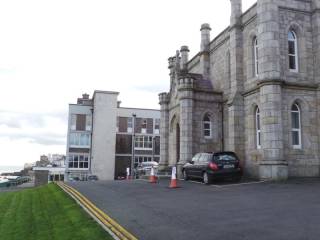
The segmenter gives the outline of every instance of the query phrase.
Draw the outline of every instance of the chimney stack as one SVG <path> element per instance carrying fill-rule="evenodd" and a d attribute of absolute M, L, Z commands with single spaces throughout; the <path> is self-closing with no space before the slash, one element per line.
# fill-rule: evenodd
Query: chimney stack
<path fill-rule="evenodd" d="M 210 33 L 211 29 L 209 24 L 207 23 L 205 23 L 201 25 L 201 30 L 200 28 L 201 34 L 201 42 L 200 51 L 203 52 L 209 52 L 210 35 Z"/>
<path fill-rule="evenodd" d="M 231 2 L 231 10 L 230 25 L 231 27 L 240 23 L 242 12 L 242 0 L 230 0 Z"/>
<path fill-rule="evenodd" d="M 188 46 L 181 46 L 180 52 L 181 54 L 181 69 L 186 70 L 187 70 L 187 64 L 189 56 L 189 50 Z"/>
<path fill-rule="evenodd" d="M 86 100 L 90 99 L 89 98 L 89 94 L 85 93 L 83 95 L 82 93 L 82 98 Z"/>

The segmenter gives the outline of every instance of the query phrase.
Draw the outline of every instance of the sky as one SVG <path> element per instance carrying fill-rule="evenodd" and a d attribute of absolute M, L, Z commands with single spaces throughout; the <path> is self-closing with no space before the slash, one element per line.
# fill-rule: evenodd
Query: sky
<path fill-rule="evenodd" d="M 121 92 L 118 99 L 122 102 L 121 106 L 159 109 L 158 100 L 158 93 L 168 91 L 169 87 L 168 57 L 173 56 L 182 45 L 188 45 L 190 50 L 190 58 L 198 52 L 200 47 L 200 27 L 202 23 L 209 23 L 212 29 L 211 40 L 229 25 L 230 13 L 230 0 L 224 0 L 113 0 L 4 0 L 0 0 L 0 148 L 0 165 L 21 166 L 25 163 L 37 161 L 42 154 L 57 153 L 66 154 L 66 144 L 68 104 L 73 103 L 84 93 L 92 94 L 94 90 L 104 90 Z M 243 0 L 243 12 L 254 4 L 256 0 Z"/>

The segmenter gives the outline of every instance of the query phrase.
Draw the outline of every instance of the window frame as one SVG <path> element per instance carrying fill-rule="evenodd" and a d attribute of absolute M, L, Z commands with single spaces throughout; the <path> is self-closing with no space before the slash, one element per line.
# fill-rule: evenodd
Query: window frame
<path fill-rule="evenodd" d="M 254 37 L 253 40 L 253 50 L 254 60 L 253 58 L 254 66 L 254 76 L 257 77 L 258 77 L 259 73 L 259 62 L 258 58 L 259 52 L 259 48 L 258 41 L 257 37 Z"/>
<path fill-rule="evenodd" d="M 89 154 L 83 153 L 69 153 L 68 156 L 68 161 L 67 168 L 70 169 L 79 169 L 88 170 L 89 168 L 89 160 L 90 162 Z M 81 167 L 79 166 L 81 165 L 84 167 Z M 72 158 L 72 160 L 69 159 Z M 83 166 L 88 166 L 86 167 Z M 76 159 L 78 160 L 75 160 Z"/>
<path fill-rule="evenodd" d="M 203 118 L 202 121 L 203 137 L 206 139 L 212 139 L 212 120 L 210 114 L 206 113 Z M 209 128 L 206 128 L 206 124 L 209 124 Z M 206 131 L 209 131 L 209 135 L 206 134 Z M 207 119 L 208 117 L 209 121 L 205 120 L 206 117 Z"/>
<path fill-rule="evenodd" d="M 300 149 L 302 148 L 302 144 L 301 127 L 301 110 L 298 104 L 297 103 L 293 103 L 295 104 L 292 104 L 290 113 L 291 121 L 291 135 L 292 147 L 295 149 Z M 299 128 L 294 128 L 293 125 L 293 116 L 292 118 L 293 113 L 297 113 L 298 115 L 298 122 Z M 293 132 L 297 132 L 298 134 L 298 138 L 299 144 L 294 144 L 293 137 Z M 296 106 L 298 110 L 293 110 L 293 107 Z"/>
<path fill-rule="evenodd" d="M 288 63 L 289 71 L 292 72 L 298 72 L 299 70 L 298 62 L 299 64 L 298 57 L 298 42 L 297 35 L 295 31 L 291 29 L 292 30 L 289 30 L 287 35 L 288 53 Z M 292 54 L 288 51 L 290 51 L 289 42 L 293 42 L 294 46 L 294 54 Z M 290 57 L 293 57 L 295 62 L 295 67 L 294 69 L 290 67 Z M 290 39 L 289 36 L 290 32 L 293 35 L 294 39 Z"/>
<path fill-rule="evenodd" d="M 255 114 L 255 122 L 256 138 L 256 147 L 257 149 L 261 149 L 261 116 L 259 107 L 256 107 Z"/>
<path fill-rule="evenodd" d="M 139 136 L 135 136 L 134 143 L 134 149 L 137 150 L 152 150 L 153 148 L 153 137 L 151 136 L 141 135 L 137 135 Z M 147 138 L 147 142 L 146 140 Z M 151 147 L 150 145 L 151 143 Z"/>

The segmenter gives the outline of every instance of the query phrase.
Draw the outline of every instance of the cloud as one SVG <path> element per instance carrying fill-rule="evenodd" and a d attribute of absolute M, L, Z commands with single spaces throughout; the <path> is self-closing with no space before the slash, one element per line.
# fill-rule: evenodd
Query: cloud
<path fill-rule="evenodd" d="M 67 123 L 67 114 L 64 112 L 32 113 L 28 113 L 16 112 L 0 110 L 0 136 L 6 138 L 13 141 L 16 140 L 26 140 L 30 143 L 36 143 L 42 145 L 66 145 Z"/>

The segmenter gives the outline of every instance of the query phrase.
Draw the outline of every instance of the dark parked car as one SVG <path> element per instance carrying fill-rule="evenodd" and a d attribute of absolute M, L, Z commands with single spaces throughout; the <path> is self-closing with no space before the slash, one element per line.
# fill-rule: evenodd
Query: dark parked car
<path fill-rule="evenodd" d="M 240 161 L 234 152 L 219 152 L 215 153 L 197 153 L 192 159 L 192 160 L 185 164 L 182 169 L 184 178 L 186 180 L 193 178 L 202 179 L 205 184 L 210 184 L 214 179 L 223 178 L 231 178 L 236 181 L 240 181 L 242 174 L 242 170 L 240 165 Z"/>

